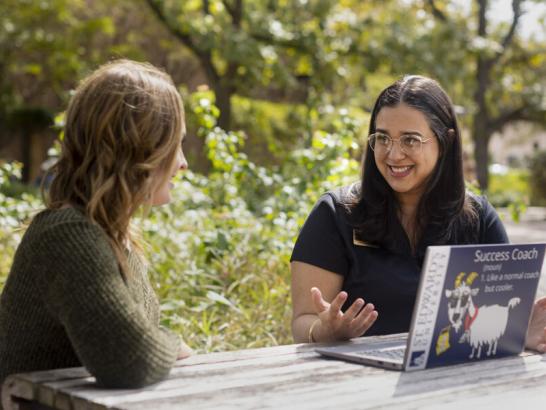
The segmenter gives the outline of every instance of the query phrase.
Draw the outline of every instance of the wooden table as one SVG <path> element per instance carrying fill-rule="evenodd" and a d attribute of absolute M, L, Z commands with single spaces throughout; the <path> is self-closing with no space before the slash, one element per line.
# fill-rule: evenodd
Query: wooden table
<path fill-rule="evenodd" d="M 238 409 L 344 409 L 390 408 L 421 409 L 452 408 L 457 410 L 494 408 L 541 409 L 546 405 L 546 356 L 527 352 L 515 357 L 409 373 L 379 369 L 320 357 L 312 349 L 318 345 L 287 345 L 276 347 L 200 355 L 178 362 L 166 381 L 138 390 L 113 390 L 96 388 L 92 377 L 82 368 L 64 369 L 15 375 L 6 380 L 3 389 L 3 402 L 6 409 L 107 409 Z M 366 338 L 352 341 L 359 344 Z"/>

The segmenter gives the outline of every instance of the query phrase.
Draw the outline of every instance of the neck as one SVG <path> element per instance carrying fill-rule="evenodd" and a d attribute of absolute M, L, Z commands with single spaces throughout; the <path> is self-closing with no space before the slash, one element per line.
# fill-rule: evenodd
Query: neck
<path fill-rule="evenodd" d="M 421 198 L 421 193 L 397 193 L 396 196 L 397 202 L 398 202 L 401 214 L 407 217 L 415 218 L 418 205 Z"/>
<path fill-rule="evenodd" d="M 404 228 L 413 227 L 415 226 L 416 218 L 418 203 L 417 201 L 409 200 L 408 202 L 407 197 L 399 198 L 398 201 L 399 210 L 398 213 L 400 220 L 404 227 Z"/>
<path fill-rule="evenodd" d="M 416 232 L 417 226 L 416 220 L 417 212 L 420 196 L 410 195 L 397 195 L 397 197 L 399 208 L 399 215 L 400 222 L 409 240 L 412 251 L 415 251 L 418 233 Z"/>

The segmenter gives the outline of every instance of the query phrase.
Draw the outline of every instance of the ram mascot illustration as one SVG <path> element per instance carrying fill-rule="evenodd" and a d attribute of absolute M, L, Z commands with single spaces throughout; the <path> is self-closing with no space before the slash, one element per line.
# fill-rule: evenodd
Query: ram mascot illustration
<path fill-rule="evenodd" d="M 458 343 L 469 343 L 472 348 L 469 358 L 473 358 L 480 359 L 482 352 L 487 346 L 486 356 L 496 355 L 497 345 L 499 340 L 505 332 L 508 321 L 509 312 L 520 303 L 520 299 L 516 297 L 510 299 L 506 306 L 501 306 L 497 304 L 488 306 L 484 305 L 477 307 L 473 300 L 479 292 L 479 288 L 472 288 L 471 286 L 478 274 L 472 271 L 464 281 L 465 273 L 461 272 L 456 278 L 453 290 L 446 289 L 445 294 L 448 299 L 448 315 L 450 323 L 457 334 L 462 329 L 464 332 Z"/>

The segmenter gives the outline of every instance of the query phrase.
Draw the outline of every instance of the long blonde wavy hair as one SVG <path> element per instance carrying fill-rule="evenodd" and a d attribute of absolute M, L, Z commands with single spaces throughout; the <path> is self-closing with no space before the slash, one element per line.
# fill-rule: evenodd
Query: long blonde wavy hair
<path fill-rule="evenodd" d="M 81 210 L 92 222 L 98 224 L 106 233 L 123 272 L 127 274 L 126 248 L 131 247 L 140 249 L 138 238 L 132 231 L 130 219 L 141 206 L 149 207 L 154 188 L 169 179 L 185 130 L 183 105 L 179 94 L 170 77 L 152 65 L 125 60 L 117 60 L 102 66 L 81 82 L 71 99 L 67 110 L 60 157 L 52 169 L 53 180 L 44 198 L 47 209 L 58 209 L 68 205 Z"/>

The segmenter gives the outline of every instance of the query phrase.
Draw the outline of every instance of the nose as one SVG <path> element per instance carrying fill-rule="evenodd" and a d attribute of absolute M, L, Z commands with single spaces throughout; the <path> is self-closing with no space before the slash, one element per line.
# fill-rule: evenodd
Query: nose
<path fill-rule="evenodd" d="M 182 149 L 180 149 L 178 155 L 178 169 L 183 170 L 189 169 L 188 168 L 188 164 Z"/>
<path fill-rule="evenodd" d="M 392 159 L 399 159 L 403 158 L 407 155 L 406 154 L 402 149 L 401 144 L 399 140 L 393 140 L 391 147 L 391 148 L 388 153 L 388 157 Z"/>

